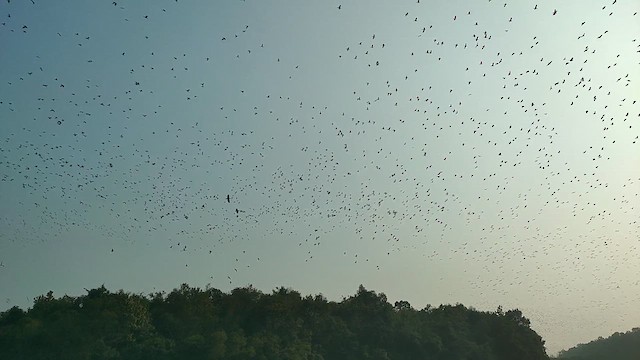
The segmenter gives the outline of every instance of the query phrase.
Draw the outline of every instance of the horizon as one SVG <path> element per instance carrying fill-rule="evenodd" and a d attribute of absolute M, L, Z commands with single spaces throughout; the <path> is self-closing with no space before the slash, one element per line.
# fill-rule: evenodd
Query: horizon
<path fill-rule="evenodd" d="M 250 288 L 264 295 L 268 295 L 277 294 L 278 290 L 283 288 L 298 293 L 302 299 L 319 296 L 323 297 L 327 302 L 340 303 L 354 296 L 356 296 L 361 286 L 368 291 L 372 291 L 378 295 L 382 295 L 386 298 L 389 305 L 404 300 L 400 299 L 393 300 L 388 298 L 385 292 L 368 288 L 361 283 L 353 294 L 348 295 L 344 295 L 339 299 L 334 299 L 326 297 L 322 292 L 312 293 L 302 293 L 293 288 L 285 286 L 277 286 L 269 291 L 263 289 L 259 289 L 250 284 L 231 289 L 224 291 L 207 284 L 203 287 L 191 286 L 187 283 L 183 283 L 178 286 L 170 290 L 155 290 L 149 293 L 137 292 L 131 290 L 119 289 L 107 289 L 104 284 L 91 288 L 83 288 L 87 294 L 75 295 L 66 293 L 62 296 L 51 291 L 52 296 L 57 299 L 68 296 L 74 298 L 78 298 L 89 295 L 90 291 L 99 289 L 103 287 L 110 293 L 114 294 L 122 291 L 126 294 L 142 297 L 146 299 L 151 299 L 160 294 L 165 300 L 171 292 L 180 290 L 183 285 L 187 285 L 192 289 L 196 289 L 202 291 L 208 291 L 211 289 L 220 291 L 224 294 L 229 295 L 236 289 L 245 289 Z M 520 310 L 516 308 L 512 308 L 503 309 L 500 304 L 496 310 L 484 309 L 478 309 L 472 305 L 459 303 L 435 304 L 427 304 L 422 307 L 415 307 L 409 303 L 412 309 L 416 311 L 422 311 L 428 309 L 432 310 L 444 306 L 456 306 L 461 305 L 470 310 L 485 313 L 494 314 L 498 311 Z M 581 345 L 585 345 L 595 341 L 608 338 L 617 333 L 626 333 L 640 328 L 634 325 L 634 328 L 618 330 L 611 334 L 601 335 L 596 338 L 581 342 L 575 344 L 562 349 L 554 353 L 548 353 L 549 356 L 558 356 L 559 352 L 571 349 Z M 48 296 L 49 292 L 40 295 L 32 300 L 32 304 L 40 297 Z M 33 307 L 20 308 L 28 312 Z M 526 313 L 521 314 L 530 321 Z M 4 308 L 0 313 L 9 310 Z M 546 341 L 545 337 L 541 338 Z"/>

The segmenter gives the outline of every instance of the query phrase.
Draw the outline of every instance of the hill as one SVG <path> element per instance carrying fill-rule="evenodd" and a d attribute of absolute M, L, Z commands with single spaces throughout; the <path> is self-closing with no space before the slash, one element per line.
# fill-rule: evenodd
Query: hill
<path fill-rule="evenodd" d="M 607 338 L 599 338 L 586 344 L 580 344 L 568 350 L 559 352 L 558 359 L 585 360 L 603 360 L 607 359 L 626 360 L 636 360 L 640 359 L 640 328 L 633 328 L 632 330 L 624 333 L 617 332 Z"/>

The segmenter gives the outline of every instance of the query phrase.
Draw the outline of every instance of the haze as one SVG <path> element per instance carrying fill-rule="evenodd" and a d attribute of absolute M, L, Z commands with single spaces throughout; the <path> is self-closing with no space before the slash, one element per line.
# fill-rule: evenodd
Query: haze
<path fill-rule="evenodd" d="M 640 208 L 640 129 L 639 2 L 631 1 L 498 2 L 437 1 L 365 2 L 216 1 L 54 2 L 13 1 L 0 3 L 0 239 L 0 298 L 3 310 L 15 305 L 28 308 L 34 297 L 47 292 L 76 295 L 98 285 L 144 293 L 171 289 L 183 282 L 226 290 L 249 284 L 266 291 L 282 285 L 337 300 L 354 292 L 360 284 L 417 307 L 455 302 L 485 310 L 520 308 L 547 342 L 548 353 L 640 325 Z"/>

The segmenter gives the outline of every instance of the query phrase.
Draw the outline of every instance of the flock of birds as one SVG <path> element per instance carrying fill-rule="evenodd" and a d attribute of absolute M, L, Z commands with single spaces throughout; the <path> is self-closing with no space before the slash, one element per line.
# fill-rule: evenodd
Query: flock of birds
<path fill-rule="evenodd" d="M 21 3 L 9 0 L 0 7 L 0 41 L 5 44 L 0 79 L 0 243 L 54 241 L 78 230 L 109 241 L 109 257 L 119 254 L 119 244 L 142 241 L 175 251 L 226 256 L 233 264 L 217 273 L 232 285 L 236 276 L 259 266 L 265 241 L 304 263 L 325 262 L 338 256 L 355 265 L 378 272 L 409 254 L 419 254 L 424 262 L 449 261 L 478 264 L 480 272 L 469 271 L 469 286 L 482 297 L 525 291 L 552 298 L 564 292 L 573 279 L 588 274 L 594 287 L 612 290 L 631 286 L 630 294 L 640 294 L 638 281 L 614 275 L 640 271 L 640 209 L 640 99 L 638 27 L 624 30 L 615 24 L 638 24 L 640 19 L 628 3 L 612 1 L 580 3 L 586 20 L 560 8 L 487 1 L 444 10 L 428 1 L 398 4 L 385 23 L 371 20 L 350 28 L 364 10 L 355 4 L 323 5 L 320 20 L 306 13 L 308 24 L 290 24 L 295 15 L 277 11 L 275 23 L 247 23 L 253 3 L 241 1 L 233 10 L 219 9 L 217 33 L 189 32 L 171 16 L 190 16 L 199 19 L 198 10 L 177 0 L 136 5 L 119 2 L 97 5 L 96 20 L 40 20 L 41 2 Z M 268 37 L 281 30 L 288 37 Z M 1 255 L 3 268 L 12 260 Z M 323 20 L 339 28 L 323 28 Z M 299 31 L 314 38 L 299 39 Z M 221 19 L 235 10 L 237 17 Z M 558 26 L 557 32 L 539 28 Z"/>

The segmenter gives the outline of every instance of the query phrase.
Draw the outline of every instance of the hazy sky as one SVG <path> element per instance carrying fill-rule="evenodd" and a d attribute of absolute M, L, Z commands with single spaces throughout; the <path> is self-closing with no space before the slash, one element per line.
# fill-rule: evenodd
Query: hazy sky
<path fill-rule="evenodd" d="M 251 284 L 267 293 L 277 286 L 290 286 L 306 294 L 322 293 L 334 301 L 355 293 L 359 284 L 420 307 L 458 302 L 484 310 L 520 308 L 547 342 L 549 352 L 640 325 L 640 108 L 640 40 L 639 1 L 502 2 L 498 1 L 174 1 L 10 1 L 0 3 L 0 309 L 31 306 L 33 298 L 51 289 L 57 295 L 83 295 L 84 289 L 99 286 L 136 292 L 168 291 L 184 282 L 226 290 Z"/>

